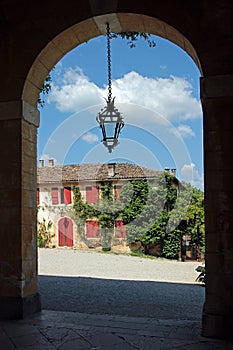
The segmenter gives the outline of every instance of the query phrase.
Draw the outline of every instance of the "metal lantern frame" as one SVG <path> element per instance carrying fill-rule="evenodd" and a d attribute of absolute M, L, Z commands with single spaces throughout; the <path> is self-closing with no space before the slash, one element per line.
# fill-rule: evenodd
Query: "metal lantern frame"
<path fill-rule="evenodd" d="M 105 147 L 108 148 L 109 153 L 111 153 L 114 147 L 119 144 L 118 138 L 122 128 L 124 127 L 123 117 L 114 104 L 115 100 L 115 96 L 112 100 L 112 92 L 111 69 L 111 58 L 110 35 L 110 28 L 109 23 L 106 23 L 107 47 L 107 51 L 108 73 L 108 97 L 106 100 L 107 104 L 98 114 L 96 119 L 100 126 L 102 133 L 103 137 L 102 141 Z M 109 135 L 108 127 L 111 126 L 112 131 Z"/>

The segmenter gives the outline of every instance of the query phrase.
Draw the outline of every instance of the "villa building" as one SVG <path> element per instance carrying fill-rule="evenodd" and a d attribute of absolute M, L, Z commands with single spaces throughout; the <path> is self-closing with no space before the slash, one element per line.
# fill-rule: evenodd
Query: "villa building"
<path fill-rule="evenodd" d="M 37 170 L 37 194 L 38 216 L 38 223 L 45 221 L 46 223 L 50 222 L 51 226 L 50 230 L 53 235 L 51 246 L 63 247 L 92 248 L 98 246 L 100 240 L 99 233 L 99 225 L 96 218 L 88 218 L 83 226 L 85 226 L 81 233 L 75 221 L 72 213 L 73 203 L 73 186 L 79 186 L 82 198 L 86 202 L 94 205 L 101 197 L 101 192 L 98 186 L 104 182 L 111 181 L 113 190 L 113 195 L 115 199 L 119 199 L 119 192 L 123 184 L 130 180 L 137 179 L 142 179 L 153 180 L 157 174 L 162 172 L 127 163 L 91 164 L 83 164 L 59 166 L 55 165 L 53 160 L 49 160 L 48 166 L 45 166 L 44 161 L 40 161 L 40 165 Z M 125 238 L 126 234 L 122 220 L 119 219 L 115 221 L 114 240 L 114 245 L 125 245 Z"/>

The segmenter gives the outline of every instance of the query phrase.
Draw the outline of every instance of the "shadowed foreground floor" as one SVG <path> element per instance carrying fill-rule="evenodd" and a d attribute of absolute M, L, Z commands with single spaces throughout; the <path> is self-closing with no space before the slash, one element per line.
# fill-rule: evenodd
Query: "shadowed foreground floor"
<path fill-rule="evenodd" d="M 233 343 L 225 340 L 209 339 L 201 336 L 201 324 L 199 321 L 183 320 L 166 320 L 137 317 L 110 316 L 104 315 L 89 315 L 85 313 L 53 311 L 44 310 L 41 314 L 37 314 L 22 321 L 10 321 L 0 322 L 0 349 L 3 350 L 101 350 L 170 350 L 174 349 L 183 350 L 233 350 Z"/>
<path fill-rule="evenodd" d="M 39 276 L 39 289 L 41 296 L 43 309 L 62 311 L 73 311 L 90 314 L 105 314 L 135 317 L 143 317 L 161 319 L 194 320 L 200 320 L 204 301 L 204 287 L 197 284 L 173 283 L 164 282 L 142 281 L 113 280 L 96 278 L 51 276 Z"/>

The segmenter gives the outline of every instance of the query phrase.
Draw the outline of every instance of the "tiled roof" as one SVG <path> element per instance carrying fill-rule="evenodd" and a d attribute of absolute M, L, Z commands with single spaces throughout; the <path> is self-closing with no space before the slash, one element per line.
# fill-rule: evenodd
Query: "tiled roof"
<path fill-rule="evenodd" d="M 115 176 L 108 176 L 108 164 L 82 164 L 58 166 L 43 166 L 37 168 L 37 184 L 48 183 L 57 183 L 88 181 L 99 181 L 109 179 L 128 179 L 149 178 L 153 178 L 157 174 L 162 172 L 160 171 L 151 169 L 132 164 L 126 163 L 115 163 Z"/>

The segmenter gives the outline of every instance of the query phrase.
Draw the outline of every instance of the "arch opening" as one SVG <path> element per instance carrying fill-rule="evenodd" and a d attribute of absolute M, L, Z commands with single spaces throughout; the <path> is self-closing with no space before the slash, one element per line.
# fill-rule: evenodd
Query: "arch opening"
<path fill-rule="evenodd" d="M 184 50 L 189 53 L 189 54 L 198 66 L 200 70 L 200 65 L 196 56 L 195 51 L 186 39 L 178 32 L 174 29 L 172 29 L 168 26 L 166 26 L 163 22 L 155 20 L 150 20 L 154 23 L 150 25 L 155 29 L 149 29 L 149 25 L 141 27 L 140 26 L 135 23 L 131 26 L 127 18 L 127 27 L 126 24 L 123 30 L 133 30 L 138 31 L 140 27 L 140 30 L 148 32 L 152 34 L 155 34 L 165 38 L 175 43 Z M 104 20 L 101 15 L 101 22 L 98 26 L 99 30 L 99 33 L 104 33 L 106 16 L 104 16 Z M 119 24 L 116 22 L 114 27 L 116 31 L 119 31 Z M 94 25 L 96 26 L 99 19 L 94 19 Z M 97 35 L 91 34 L 93 35 L 88 36 L 88 40 Z M 60 53 L 61 57 L 66 53 Z M 67 31 L 66 35 L 69 36 L 69 31 Z M 137 19 L 137 15 L 132 15 L 132 17 L 136 17 Z M 42 61 L 42 53 L 40 58 Z M 56 61 L 58 57 L 60 58 L 59 54 L 56 59 Z M 25 91 L 25 97 L 26 95 L 26 89 Z M 139 17 L 144 17 L 143 15 Z M 145 20 L 146 23 L 146 19 Z M 122 31 L 122 27 L 121 28 Z"/>

